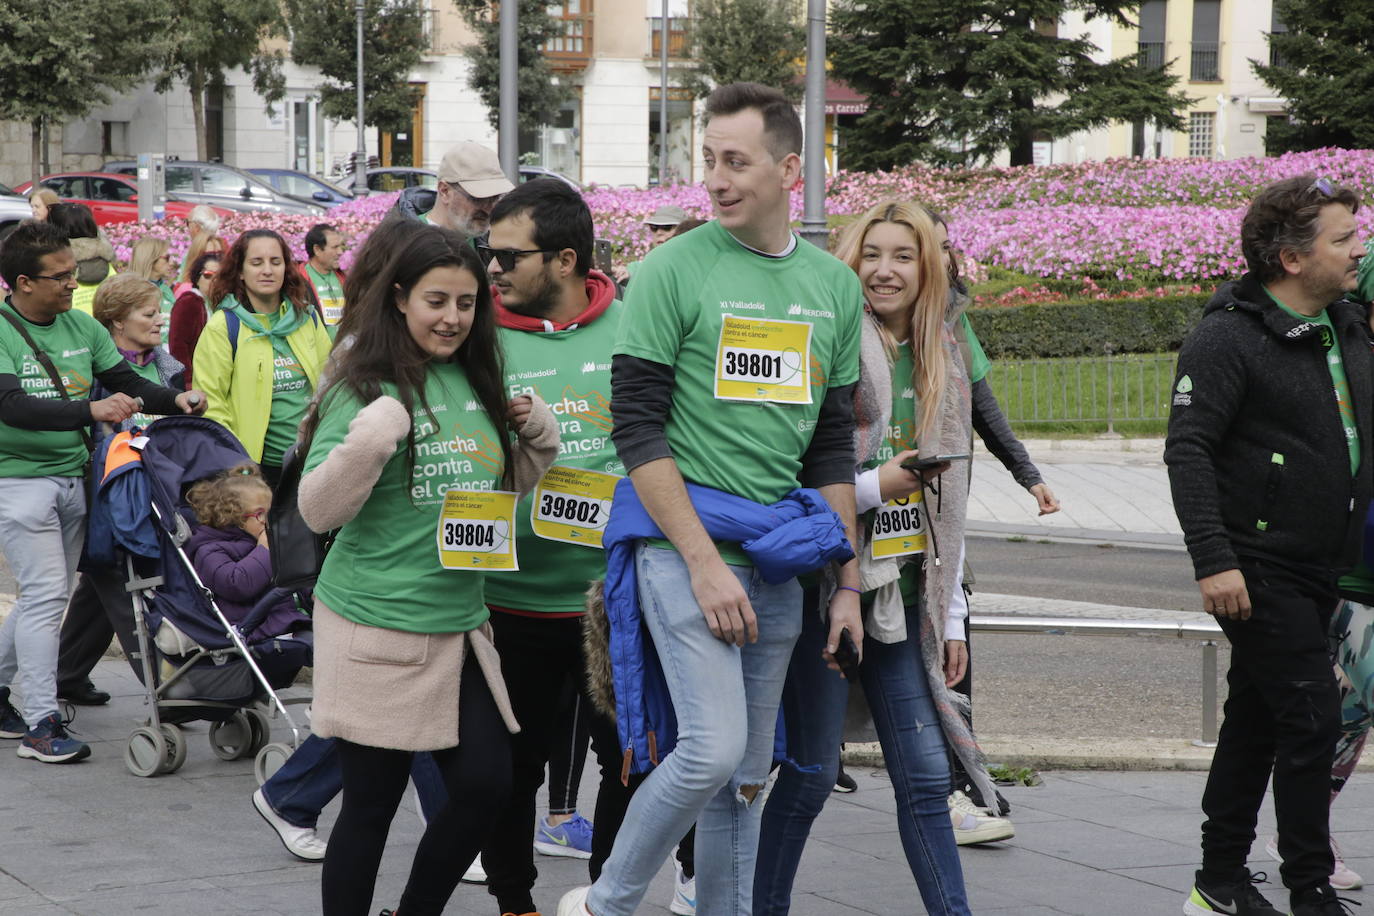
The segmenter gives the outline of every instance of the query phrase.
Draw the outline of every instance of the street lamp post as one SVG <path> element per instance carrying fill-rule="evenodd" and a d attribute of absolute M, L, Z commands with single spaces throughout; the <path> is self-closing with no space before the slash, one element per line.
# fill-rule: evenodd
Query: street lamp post
<path fill-rule="evenodd" d="M 660 102 L 659 121 L 660 143 L 658 181 L 659 187 L 665 186 L 667 182 L 668 144 L 668 101 L 669 19 L 670 11 L 669 0 L 662 0 L 661 11 L 660 46 Z"/>
<path fill-rule="evenodd" d="M 356 41 L 357 61 L 356 84 L 356 108 L 357 148 L 355 152 L 353 192 L 355 197 L 366 197 L 368 192 L 366 177 L 367 155 L 366 151 L 364 101 L 364 51 L 363 47 L 365 0 L 356 0 Z"/>
<path fill-rule="evenodd" d="M 804 203 L 802 237 L 824 250 L 827 246 L 828 232 L 824 210 L 825 186 L 825 139 L 824 116 L 826 41 L 825 34 L 826 0 L 808 0 L 808 27 L 804 125 L 805 141 L 803 170 L 804 184 Z"/>
<path fill-rule="evenodd" d="M 518 0 L 501 0 L 499 24 L 499 109 L 498 150 L 501 169 L 512 183 L 518 183 L 517 69 L 518 61 Z"/>

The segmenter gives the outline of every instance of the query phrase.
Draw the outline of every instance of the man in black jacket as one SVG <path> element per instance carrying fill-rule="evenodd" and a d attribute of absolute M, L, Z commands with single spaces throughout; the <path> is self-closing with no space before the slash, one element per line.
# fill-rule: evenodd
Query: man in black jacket
<path fill-rule="evenodd" d="M 1310 175 L 1273 184 L 1255 198 L 1242 224 L 1242 247 L 1250 272 L 1219 289 L 1180 352 L 1165 454 L 1174 502 L 1207 612 L 1215 614 L 1233 647 L 1225 716 L 1203 800 L 1203 865 L 1183 912 L 1278 915 L 1254 888 L 1245 865 L 1255 834 L 1257 813 L 1272 771 L 1284 881 L 1295 916 L 1344 913 L 1328 882 L 1333 866 L 1328 823 L 1330 769 L 1340 723 L 1340 703 L 1325 633 L 1337 599 L 1336 576 L 1355 560 L 1371 484 L 1371 354 L 1365 309 L 1340 297 L 1355 287 L 1357 265 L 1365 253 L 1355 230 L 1356 194 Z"/>

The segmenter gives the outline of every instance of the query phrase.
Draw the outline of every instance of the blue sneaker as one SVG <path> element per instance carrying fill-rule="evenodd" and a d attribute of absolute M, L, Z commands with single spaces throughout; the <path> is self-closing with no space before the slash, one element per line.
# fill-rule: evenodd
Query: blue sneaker
<path fill-rule="evenodd" d="M 591 857 L 593 825 L 578 813 L 574 813 L 571 819 L 555 827 L 551 827 L 545 819 L 541 819 L 537 828 L 534 841 L 534 849 L 543 855 L 587 859 Z"/>
<path fill-rule="evenodd" d="M 9 702 L 10 692 L 10 687 L 0 687 L 0 739 L 18 739 L 23 738 L 27 731 L 27 725 L 13 705 Z"/>
<path fill-rule="evenodd" d="M 85 743 L 68 736 L 64 722 L 57 712 L 48 715 L 24 735 L 17 750 L 17 757 L 34 759 L 47 763 L 65 763 L 78 761 L 90 757 L 90 747 Z"/>

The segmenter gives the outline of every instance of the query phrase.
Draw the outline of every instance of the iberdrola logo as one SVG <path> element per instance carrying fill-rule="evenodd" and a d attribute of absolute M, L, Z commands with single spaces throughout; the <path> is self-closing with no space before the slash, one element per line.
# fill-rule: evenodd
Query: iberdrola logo
<path fill-rule="evenodd" d="M 1185 374 L 1180 378 L 1175 390 L 1181 394 L 1186 394 L 1192 392 L 1193 386 L 1190 378 L 1191 377 Z"/>
<path fill-rule="evenodd" d="M 1186 407 L 1191 405 L 1191 392 L 1194 388 L 1190 377 L 1185 374 L 1179 379 L 1175 389 L 1176 392 L 1172 400 L 1173 406 L 1182 406 Z"/>

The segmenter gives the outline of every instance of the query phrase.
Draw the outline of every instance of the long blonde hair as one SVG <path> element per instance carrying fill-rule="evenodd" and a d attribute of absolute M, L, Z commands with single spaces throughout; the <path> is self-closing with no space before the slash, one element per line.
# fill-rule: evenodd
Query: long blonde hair
<path fill-rule="evenodd" d="M 885 201 L 871 208 L 845 230 L 835 254 L 858 274 L 862 259 L 863 243 L 871 229 L 878 224 L 891 223 L 903 226 L 911 232 L 915 244 L 918 287 L 905 322 L 913 355 L 912 383 L 918 402 L 916 439 L 936 429 L 947 382 L 949 355 L 944 341 L 948 291 L 948 281 L 934 223 L 925 208 L 910 201 Z M 899 341 L 879 322 L 889 362 L 894 359 Z"/>
<path fill-rule="evenodd" d="M 183 261 L 179 278 L 179 282 L 191 282 L 190 274 L 193 266 L 197 259 L 214 244 L 221 253 L 227 252 L 227 246 L 219 236 L 209 232 L 202 232 L 190 243 Z"/>
<path fill-rule="evenodd" d="M 132 248 L 128 272 L 156 283 L 161 281 L 165 278 L 153 276 L 153 267 L 157 259 L 168 253 L 170 247 L 168 242 L 164 239 L 153 236 L 145 236 L 137 241 Z"/>

